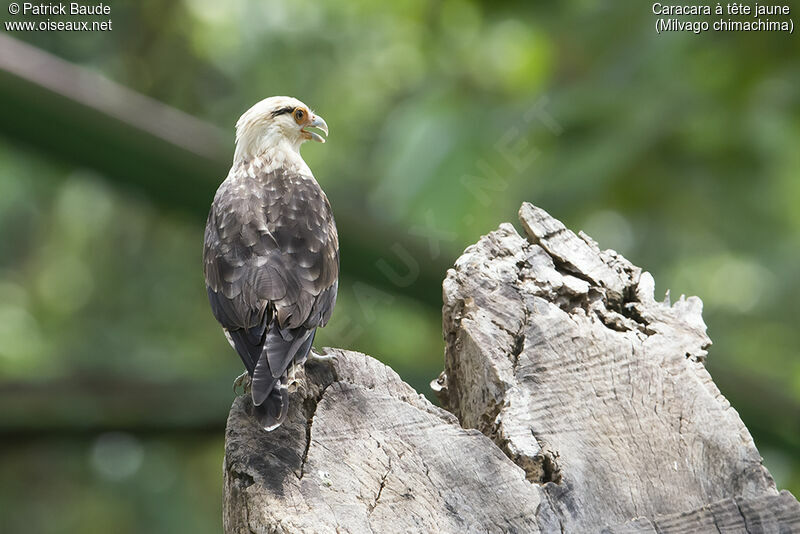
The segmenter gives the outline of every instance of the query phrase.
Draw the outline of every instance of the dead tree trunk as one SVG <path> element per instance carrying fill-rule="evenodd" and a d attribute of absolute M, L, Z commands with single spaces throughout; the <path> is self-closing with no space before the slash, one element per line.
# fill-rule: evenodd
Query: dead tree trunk
<path fill-rule="evenodd" d="M 252 406 L 246 396 L 235 399 L 227 424 L 224 472 L 224 524 L 226 533 L 561 532 L 663 533 L 706 532 L 800 532 L 800 504 L 787 492 L 778 492 L 739 416 L 719 392 L 703 365 L 709 344 L 698 298 L 654 301 L 654 279 L 613 251 L 601 251 L 588 236 L 574 234 L 542 210 L 526 203 L 519 212 L 526 238 L 507 223 L 466 250 L 444 281 L 445 371 L 434 386 L 448 411 L 433 406 L 387 367 L 364 354 L 332 349 L 336 362 L 307 365 L 305 387 L 292 393 L 289 420 L 275 432 L 265 433 L 248 414 Z"/>

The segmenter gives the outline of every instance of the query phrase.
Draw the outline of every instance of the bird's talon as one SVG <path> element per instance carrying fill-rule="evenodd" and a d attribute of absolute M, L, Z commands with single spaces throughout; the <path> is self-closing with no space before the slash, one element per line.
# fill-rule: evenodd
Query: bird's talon
<path fill-rule="evenodd" d="M 243 394 L 247 394 L 251 389 L 252 379 L 249 374 L 246 370 L 244 373 L 236 378 L 233 383 L 233 390 L 235 394 L 238 394 L 237 389 L 238 387 L 242 387 Z"/>
<path fill-rule="evenodd" d="M 329 364 L 333 364 L 338 363 L 338 356 L 334 353 L 325 355 L 316 353 L 312 349 L 308 356 L 308 360 L 312 362 Z"/>

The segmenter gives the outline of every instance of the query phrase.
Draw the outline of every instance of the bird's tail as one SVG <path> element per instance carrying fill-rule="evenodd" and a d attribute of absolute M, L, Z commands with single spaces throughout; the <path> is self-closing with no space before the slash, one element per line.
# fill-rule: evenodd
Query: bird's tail
<path fill-rule="evenodd" d="M 288 411 L 289 399 L 287 381 L 287 375 L 285 374 L 281 377 L 274 380 L 269 392 L 265 399 L 259 404 L 254 404 L 254 413 L 258 421 L 266 431 L 271 431 L 279 427 L 286 418 Z"/>
<path fill-rule="evenodd" d="M 251 391 L 254 406 L 260 422 L 267 432 L 276 428 L 286 419 L 288 411 L 288 370 L 294 361 L 300 365 L 304 362 L 311 348 L 316 329 L 309 330 L 301 327 L 294 329 L 280 329 L 273 324 L 268 330 L 261 355 L 253 372 Z"/>

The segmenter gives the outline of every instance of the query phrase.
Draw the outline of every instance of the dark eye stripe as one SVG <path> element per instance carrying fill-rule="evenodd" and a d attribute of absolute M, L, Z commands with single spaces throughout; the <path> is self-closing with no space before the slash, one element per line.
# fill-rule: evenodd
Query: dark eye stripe
<path fill-rule="evenodd" d="M 292 113 L 295 108 L 291 107 L 286 107 L 273 111 L 272 114 L 271 114 L 273 118 L 278 116 L 284 114 Z"/>

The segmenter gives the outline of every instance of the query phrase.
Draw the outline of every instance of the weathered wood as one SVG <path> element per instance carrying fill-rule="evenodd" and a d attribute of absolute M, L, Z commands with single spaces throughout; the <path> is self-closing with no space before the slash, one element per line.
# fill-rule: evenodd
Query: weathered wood
<path fill-rule="evenodd" d="M 654 301 L 654 279 L 613 251 L 603 251 L 587 236 L 574 234 L 539 208 L 524 203 L 519 215 L 528 238 L 523 238 L 508 224 L 468 248 L 444 281 L 447 405 L 466 427 L 477 428 L 489 436 L 527 473 L 528 480 L 541 486 L 565 531 L 581 532 L 643 516 L 650 517 L 697 509 L 723 499 L 777 495 L 777 490 L 739 416 L 719 392 L 703 364 L 710 342 L 701 316 L 702 304 L 698 297 L 681 298 L 673 304 Z"/>
<path fill-rule="evenodd" d="M 434 384 L 444 405 L 457 416 L 433 406 L 400 380 L 393 371 L 368 356 L 336 349 L 333 364 L 309 364 L 303 388 L 292 393 L 289 419 L 281 429 L 267 434 L 248 417 L 249 402 L 244 396 L 234 401 L 226 436 L 224 523 L 226 532 L 626 532 L 800 532 L 800 505 L 787 491 L 779 494 L 739 416 L 717 389 L 703 365 L 709 345 L 699 299 L 682 297 L 673 304 L 654 301 L 654 279 L 613 251 L 602 251 L 588 236 L 573 233 L 543 211 L 525 203 L 520 212 L 526 238 L 506 223 L 466 250 L 444 281 L 445 372 Z"/>
<path fill-rule="evenodd" d="M 278 533 L 504 532 L 535 533 L 540 531 L 532 511 L 540 505 L 539 491 L 525 480 L 524 472 L 510 461 L 493 443 L 479 432 L 461 428 L 453 415 L 436 407 L 400 380 L 396 373 L 378 361 L 356 352 L 331 350 L 338 360 L 332 364 L 307 364 L 305 389 L 292 392 L 290 414 L 282 427 L 268 434 L 248 415 L 251 403 L 245 395 L 236 399 L 231 410 L 226 433 L 224 525 L 226 533 L 274 532 Z"/>
<path fill-rule="evenodd" d="M 787 490 L 777 495 L 764 495 L 752 498 L 725 499 L 693 511 L 658 517 L 652 520 L 645 518 L 638 518 L 623 525 L 603 529 L 602 534 L 681 534 L 694 532 L 727 533 L 764 533 L 787 534 L 800 532 L 800 518 L 798 502 Z"/>

